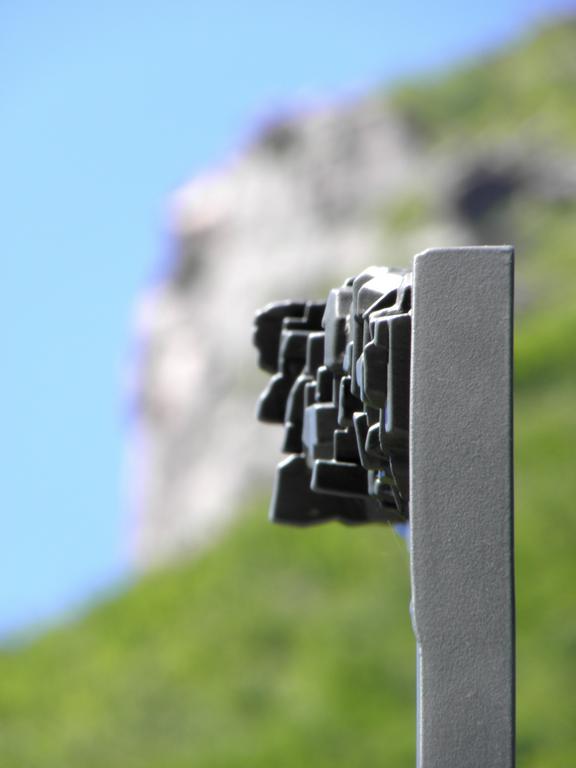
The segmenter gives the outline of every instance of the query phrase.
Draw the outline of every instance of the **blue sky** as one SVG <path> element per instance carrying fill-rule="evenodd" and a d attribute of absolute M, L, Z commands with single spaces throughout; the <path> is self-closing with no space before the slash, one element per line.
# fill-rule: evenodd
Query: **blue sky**
<path fill-rule="evenodd" d="M 505 41 L 534 20 L 557 8 L 575 8 L 574 3 L 533 0 L 416 3 L 361 0 L 354 2 L 255 1 L 101 0 L 97 2 L 3 0 L 0 4 L 1 216 L 0 344 L 2 368 L 0 396 L 0 510 L 0 633 L 58 616 L 127 573 L 128 530 L 122 470 L 129 410 L 122 396 L 122 380 L 131 351 L 131 318 L 135 299 L 152 278 L 166 248 L 164 205 L 169 192 L 196 172 L 222 160 L 271 112 L 312 97 L 336 97 L 409 74 L 425 72 Z"/>

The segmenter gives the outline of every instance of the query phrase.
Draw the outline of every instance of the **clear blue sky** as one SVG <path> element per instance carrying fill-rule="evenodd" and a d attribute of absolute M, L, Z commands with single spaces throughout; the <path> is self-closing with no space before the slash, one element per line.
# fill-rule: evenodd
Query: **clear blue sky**
<path fill-rule="evenodd" d="M 130 351 L 130 320 L 134 301 L 153 273 L 165 247 L 162 210 L 168 192 L 200 169 L 220 160 L 247 135 L 258 118 L 306 94 L 339 94 L 440 66 L 505 40 L 547 11 L 575 4 L 538 0 L 486 0 L 482 3 L 308 0 L 283 1 L 103 0 L 96 2 L 4 0 L 0 3 L 1 216 L 0 345 L 1 374 L 0 405 L 0 633 L 52 617 L 113 582 L 127 570 L 127 529 L 122 490 L 122 456 L 127 432 L 126 404 L 122 402 L 122 376 Z"/>

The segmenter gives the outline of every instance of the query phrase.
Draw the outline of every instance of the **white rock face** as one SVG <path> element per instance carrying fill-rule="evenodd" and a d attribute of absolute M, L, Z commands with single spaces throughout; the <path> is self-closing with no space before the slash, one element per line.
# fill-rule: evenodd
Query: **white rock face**
<path fill-rule="evenodd" d="M 273 469 L 280 456 L 281 431 L 255 422 L 255 401 L 267 378 L 257 368 L 251 336 L 254 311 L 270 301 L 285 298 L 324 298 L 329 288 L 371 264 L 397 264 L 401 261 L 382 224 L 382 214 L 396 197 L 417 189 L 423 175 L 436 173 L 432 163 L 409 139 L 398 118 L 380 97 L 342 107 L 326 109 L 271 126 L 252 147 L 222 170 L 195 180 L 176 194 L 170 207 L 177 252 L 168 274 L 141 302 L 137 316 L 137 331 L 143 351 L 138 376 L 139 429 L 133 444 L 139 470 L 133 474 L 138 510 L 136 557 L 145 566 L 205 545 L 251 495 L 270 490 Z M 429 231 L 422 245 L 459 242 L 460 233 Z"/>

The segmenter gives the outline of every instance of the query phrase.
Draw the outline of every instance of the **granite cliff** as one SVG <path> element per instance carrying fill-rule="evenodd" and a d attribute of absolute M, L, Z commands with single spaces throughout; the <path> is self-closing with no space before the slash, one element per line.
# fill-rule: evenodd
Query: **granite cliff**
<path fill-rule="evenodd" d="M 358 99 L 276 119 L 263 126 L 255 140 L 227 164 L 178 190 L 170 203 L 174 254 L 162 280 L 139 302 L 136 328 L 143 351 L 138 377 L 137 496 L 138 500 L 137 559 L 146 565 L 204 545 L 251 496 L 268 487 L 279 449 L 280 433 L 256 424 L 253 405 L 265 378 L 257 371 L 250 333 L 254 310 L 279 298 L 322 298 L 333 284 L 371 264 L 404 265 L 412 254 L 431 246 L 514 241 L 521 255 L 534 247 L 529 210 L 571 205 L 576 196 L 576 170 L 571 95 L 576 84 L 575 25 L 567 23 L 548 26 L 505 52 L 497 52 L 452 74 L 365 95 Z M 537 300 L 536 284 L 520 269 L 519 308 Z M 550 100 L 564 101 L 564 109 L 549 110 Z"/>

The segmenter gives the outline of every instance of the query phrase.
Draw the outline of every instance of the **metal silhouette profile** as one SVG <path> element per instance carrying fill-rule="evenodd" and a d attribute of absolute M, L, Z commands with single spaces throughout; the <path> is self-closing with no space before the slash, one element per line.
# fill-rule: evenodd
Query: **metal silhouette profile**
<path fill-rule="evenodd" d="M 512 389 L 513 249 L 506 245 L 429 250 L 416 256 L 411 271 L 372 266 L 330 292 L 326 302 L 285 301 L 269 305 L 256 314 L 254 337 L 261 367 L 273 375 L 258 404 L 259 420 L 285 424 L 283 451 L 288 454 L 277 469 L 269 516 L 273 522 L 304 526 L 335 520 L 346 524 L 409 523 L 413 622 L 418 658 L 417 768 L 513 768 L 515 761 L 515 661 L 513 539 Z"/>

